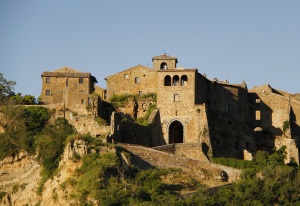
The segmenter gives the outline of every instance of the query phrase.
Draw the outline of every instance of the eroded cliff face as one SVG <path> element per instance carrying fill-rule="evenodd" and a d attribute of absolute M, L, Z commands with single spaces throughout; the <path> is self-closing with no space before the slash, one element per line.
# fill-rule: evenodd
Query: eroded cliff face
<path fill-rule="evenodd" d="M 227 184 L 228 182 L 223 180 L 224 174 L 228 174 L 230 182 L 236 180 L 235 178 L 240 171 L 229 172 L 227 168 L 222 168 L 213 164 L 208 161 L 193 160 L 185 157 L 153 150 L 151 154 L 149 153 L 150 149 L 138 150 L 130 148 L 124 145 L 118 149 L 113 146 L 103 146 L 95 147 L 80 139 L 74 139 L 68 143 L 61 158 L 59 167 L 53 178 L 46 181 L 42 187 L 39 186 L 42 179 L 41 171 L 43 167 L 36 161 L 36 157 L 31 156 L 22 151 L 16 158 L 7 158 L 0 162 L 0 199 L 1 197 L 0 205 L 5 205 L 20 206 L 27 205 L 31 206 L 36 205 L 45 205 L 49 206 L 66 205 L 79 205 L 78 199 L 71 199 L 73 189 L 71 184 L 66 184 L 67 181 L 75 178 L 76 170 L 82 166 L 82 162 L 80 158 L 87 154 L 96 153 L 114 153 L 126 165 L 132 164 L 142 169 L 147 169 L 140 166 L 143 165 L 152 165 L 152 167 L 162 168 L 173 167 L 182 169 L 189 178 L 185 179 L 188 181 L 190 177 L 196 178 L 200 182 L 204 181 L 209 182 L 211 187 Z M 91 203 L 97 206 L 98 202 L 89 199 L 90 204 Z M 165 164 L 171 158 L 174 163 Z M 130 154 L 131 160 L 127 159 L 126 153 Z M 156 157 L 154 153 L 160 154 Z M 146 152 L 150 154 L 145 156 Z M 139 164 L 142 160 L 143 164 Z M 38 193 L 40 187 L 40 195 Z M 171 181 L 177 181 L 175 179 Z"/>
<path fill-rule="evenodd" d="M 42 167 L 35 159 L 35 157 L 31 156 L 24 152 L 21 152 L 16 158 L 5 158 L 0 164 L 0 191 L 2 195 L 2 200 L 0 201 L 0 205 L 11 205 L 15 206 L 32 205 L 56 205 L 69 205 L 72 201 L 68 199 L 68 190 L 60 185 L 67 179 L 67 178 L 73 174 L 76 168 L 80 167 L 80 162 L 74 161 L 74 154 L 82 156 L 87 153 L 87 148 L 85 142 L 81 140 L 76 140 L 68 144 L 64 152 L 59 168 L 58 174 L 52 179 L 47 180 L 42 191 L 42 195 L 38 195 L 37 191 L 39 186 L 39 183 L 41 179 L 41 175 L 40 175 Z"/>
<path fill-rule="evenodd" d="M 40 175 L 41 167 L 39 163 L 33 159 L 35 158 L 30 156 L 25 152 L 21 152 L 17 157 L 13 158 L 9 157 L 4 159 L 0 164 L 0 190 L 3 196 L 0 205 L 34 205 L 39 202 L 39 197 L 35 191 L 38 185 L 40 179 Z"/>

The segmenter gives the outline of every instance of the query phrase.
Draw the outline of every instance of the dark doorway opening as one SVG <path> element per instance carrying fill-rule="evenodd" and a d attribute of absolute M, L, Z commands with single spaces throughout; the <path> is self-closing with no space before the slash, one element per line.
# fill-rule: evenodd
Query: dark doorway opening
<path fill-rule="evenodd" d="M 176 143 L 183 143 L 183 126 L 180 122 L 176 120 L 177 121 L 172 122 L 169 127 L 169 144 Z"/>

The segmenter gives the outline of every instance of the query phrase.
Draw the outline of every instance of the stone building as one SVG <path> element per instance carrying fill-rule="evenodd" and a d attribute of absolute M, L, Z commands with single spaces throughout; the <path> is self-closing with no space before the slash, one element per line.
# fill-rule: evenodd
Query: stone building
<path fill-rule="evenodd" d="M 76 70 L 66 67 L 49 72 L 45 72 L 41 75 L 42 79 L 42 91 L 40 97 L 43 104 L 53 104 L 64 103 L 68 105 L 71 104 L 79 104 L 77 103 L 86 104 L 91 103 L 90 97 L 89 97 L 92 92 L 94 92 L 94 84 L 97 83 L 96 78 L 89 73 L 80 72 Z"/>
<path fill-rule="evenodd" d="M 155 71 L 147 67 L 141 65 L 137 65 L 137 66 L 131 68 L 105 78 L 105 79 L 107 83 L 107 99 L 109 100 L 112 96 L 114 94 L 119 94 L 117 95 L 126 94 L 136 94 L 140 95 L 148 93 L 156 93 L 157 91 L 156 84 L 157 86 L 157 75 Z"/>
<path fill-rule="evenodd" d="M 90 111 L 96 116 L 106 113 L 93 93 L 97 93 L 103 100 L 110 101 L 113 95 L 119 95 L 130 94 L 142 97 L 138 100 L 134 99 L 128 100 L 128 104 L 109 117 L 111 121 L 110 130 L 111 138 L 120 142 L 145 145 L 150 147 L 175 143 L 196 143 L 202 145 L 202 149 L 207 155 L 242 158 L 246 150 L 253 153 L 260 148 L 271 152 L 273 148 L 287 147 L 288 161 L 293 159 L 299 164 L 299 152 L 298 147 L 300 135 L 300 95 L 294 95 L 274 89 L 268 85 L 254 88 L 248 91 L 247 85 L 244 81 L 240 84 L 232 84 L 227 81 L 210 80 L 196 68 L 189 69 L 177 66 L 178 61 L 176 57 L 164 54 L 152 58 L 153 68 L 138 65 L 106 77 L 107 90 L 96 86 L 97 80 L 89 73 L 80 72 L 67 67 L 42 74 L 42 88 L 41 99 L 44 104 L 53 105 L 60 111 L 75 111 L 83 115 Z M 133 122 L 123 121 L 126 116 L 135 119 L 145 115 L 153 103 L 158 108 L 153 111 L 149 118 L 151 122 L 151 126 L 138 125 Z M 69 112 L 68 120 L 78 125 L 85 125 L 78 128 L 86 127 L 87 123 L 78 121 L 78 117 L 74 117 L 73 113 Z M 97 135 L 102 134 L 109 129 L 95 131 L 91 125 L 90 129 L 81 129 Z M 156 93 L 156 102 L 146 98 L 149 93 Z"/>
<path fill-rule="evenodd" d="M 274 148 L 276 138 L 284 134 L 282 126 L 284 121 L 290 121 L 291 139 L 298 139 L 300 133 L 297 121 L 300 117 L 300 105 L 299 101 L 292 97 L 269 88 L 262 89 L 255 88 L 249 91 L 244 81 L 240 84 L 232 84 L 227 81 L 218 81 L 216 78 L 212 80 L 207 79 L 205 74 L 198 73 L 198 69 L 188 69 L 176 66 L 178 62 L 177 58 L 164 54 L 163 55 L 152 57 L 153 69 L 139 65 L 110 76 L 106 78 L 107 84 L 107 95 L 109 99 L 114 94 L 144 94 L 149 92 L 157 93 L 157 107 L 159 110 L 159 121 L 163 139 L 165 144 L 178 143 L 185 143 L 200 142 L 215 156 L 242 157 L 245 149 L 251 152 L 263 148 L 260 143 L 265 141 L 258 136 L 257 130 L 266 132 L 269 131 L 272 144 L 268 144 L 264 145 L 270 150 Z M 267 93 L 269 94 L 269 98 L 265 99 Z M 281 145 L 277 143 L 277 148 Z M 298 159 L 298 155 L 293 155 Z M 286 144 L 282 143 L 281 146 Z"/>

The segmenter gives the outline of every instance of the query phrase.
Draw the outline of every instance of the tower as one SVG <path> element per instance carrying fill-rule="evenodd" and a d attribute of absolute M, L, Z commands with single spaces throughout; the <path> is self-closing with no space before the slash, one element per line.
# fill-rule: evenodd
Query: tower
<path fill-rule="evenodd" d="M 170 56 L 165 53 L 165 54 L 158 56 L 153 57 L 152 59 L 153 65 L 153 69 L 156 70 L 164 70 L 175 69 L 176 67 L 177 62 L 177 58 Z"/>

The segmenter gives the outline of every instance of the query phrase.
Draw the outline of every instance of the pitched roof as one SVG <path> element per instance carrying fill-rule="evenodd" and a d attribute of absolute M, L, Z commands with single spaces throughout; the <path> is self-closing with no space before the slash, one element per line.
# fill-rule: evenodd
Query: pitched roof
<path fill-rule="evenodd" d="M 140 65 L 135 66 L 130 68 L 114 74 L 109 76 L 103 79 L 107 80 L 107 79 L 119 74 L 127 71 L 138 69 L 145 69 L 149 70 L 154 71 L 154 70 L 150 68 L 139 64 Z"/>
<path fill-rule="evenodd" d="M 77 78 L 81 77 L 83 78 L 87 78 L 91 77 L 93 81 L 97 83 L 97 81 L 95 77 L 90 74 L 92 73 L 85 72 L 81 72 L 77 70 L 68 67 L 64 67 L 51 71 L 47 71 L 43 72 L 42 77 L 60 77 Z"/>
<path fill-rule="evenodd" d="M 165 54 L 158 56 L 156 56 L 152 57 L 152 60 L 176 60 L 177 62 L 177 58 L 175 57 L 170 56 L 165 53 Z"/>
<path fill-rule="evenodd" d="M 69 73 L 84 73 L 77 70 L 73 69 L 69 67 L 63 67 L 58 69 L 52 71 L 52 72 L 56 72 Z"/>

